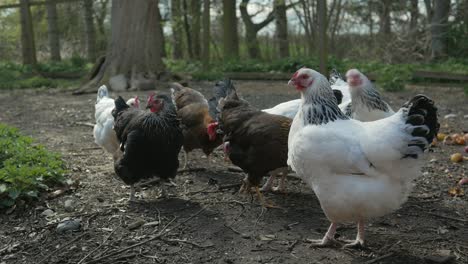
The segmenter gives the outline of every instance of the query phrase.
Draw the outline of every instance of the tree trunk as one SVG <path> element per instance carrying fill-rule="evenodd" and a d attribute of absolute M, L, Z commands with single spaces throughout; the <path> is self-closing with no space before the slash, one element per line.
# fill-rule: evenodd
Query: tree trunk
<path fill-rule="evenodd" d="M 446 0 L 435 0 L 433 9 L 434 11 L 432 18 L 431 25 L 431 48 L 432 52 L 431 55 L 431 59 L 435 60 L 447 57 L 447 39 L 448 23 L 448 19 L 450 8 L 450 1 Z"/>
<path fill-rule="evenodd" d="M 384 36 L 386 36 L 390 35 L 391 31 L 391 16 L 390 18 L 392 0 L 384 0 L 380 3 L 379 12 L 379 19 L 380 17 L 379 24 L 380 28 L 379 29 L 379 33 Z"/>
<path fill-rule="evenodd" d="M 318 0 L 317 7 L 318 18 L 319 38 L 318 37 L 319 43 L 318 42 L 319 52 L 319 57 L 320 71 L 323 75 L 328 76 L 327 63 L 327 25 L 326 21 L 327 15 L 327 7 L 326 0 Z"/>
<path fill-rule="evenodd" d="M 83 5 L 84 3 L 84 13 L 85 27 L 86 41 L 86 45 L 87 57 L 89 61 L 94 62 L 96 59 L 96 36 L 94 24 L 93 19 L 93 0 L 84 0 Z"/>
<path fill-rule="evenodd" d="M 415 33 L 416 29 L 417 31 L 418 16 L 419 18 L 418 0 L 411 0 L 410 3 L 410 25 L 409 27 L 410 33 Z"/>
<path fill-rule="evenodd" d="M 251 16 L 247 13 L 247 6 L 250 0 L 242 0 L 242 1 L 239 7 L 241 15 L 243 21 L 245 26 L 246 34 L 245 39 L 248 52 L 251 58 L 256 59 L 261 57 L 258 39 L 257 36 L 258 31 L 259 31 L 270 23 L 274 18 L 274 11 L 270 12 L 266 18 L 262 22 L 255 24 L 252 20 Z"/>
<path fill-rule="evenodd" d="M 171 18 L 172 28 L 173 46 L 172 55 L 173 59 L 182 59 L 183 57 L 183 35 L 182 37 L 183 26 L 181 12 L 181 4 L 180 0 L 171 0 Z"/>
<path fill-rule="evenodd" d="M 166 57 L 165 40 L 164 33 L 163 29 L 162 20 L 161 14 L 158 8 L 158 12 L 155 14 L 157 17 L 157 21 L 159 21 L 157 28 L 158 40 L 160 40 L 161 44 L 161 50 L 160 48 L 161 55 L 160 53 L 161 58 L 165 58 Z"/>
<path fill-rule="evenodd" d="M 95 75 L 93 79 L 79 90 L 74 93 L 77 94 L 95 89 L 103 84 L 109 84 L 112 90 L 120 91 L 128 89 L 155 89 L 159 74 L 165 69 L 161 56 L 162 52 L 162 40 L 158 31 L 161 24 L 158 5 L 158 1 L 150 0 L 139 0 L 138 5 L 134 4 L 134 0 L 113 0 L 111 14 L 111 39 L 109 44 L 105 61 Z"/>
<path fill-rule="evenodd" d="M 193 51 L 192 34 L 190 26 L 190 24 L 188 16 L 189 11 L 188 8 L 187 0 L 182 0 L 183 14 L 184 30 L 186 35 L 186 39 L 187 49 L 189 56 L 189 58 L 193 58 Z"/>
<path fill-rule="evenodd" d="M 35 65 L 37 62 L 35 45 L 34 34 L 32 23 L 32 19 L 30 10 L 29 5 L 29 0 L 20 0 L 20 12 L 21 34 L 22 54 L 23 60 L 23 64 L 28 65 Z"/>
<path fill-rule="evenodd" d="M 195 59 L 199 60 L 201 55 L 200 39 L 201 25 L 200 26 L 201 9 L 200 0 L 192 0 L 190 1 L 191 9 L 191 16 L 192 22 L 191 20 L 192 29 L 191 29 L 193 36 L 193 40 L 192 38 L 193 44 L 192 46 L 193 50 L 193 55 Z"/>
<path fill-rule="evenodd" d="M 274 11 L 275 9 L 276 27 L 276 36 L 279 48 L 279 54 L 280 58 L 284 58 L 289 57 L 289 50 L 288 29 L 286 11 L 286 7 L 285 0 L 275 0 L 275 4 Z"/>
<path fill-rule="evenodd" d="M 210 0 L 204 0 L 203 3 L 203 13 L 202 22 L 203 28 L 202 49 L 202 60 L 204 69 L 206 69 L 209 67 L 210 57 L 210 25 Z"/>
<path fill-rule="evenodd" d="M 228 60 L 231 59 L 239 59 L 239 46 L 237 26 L 236 9 L 236 1 L 230 0 L 223 0 L 223 52 L 224 58 Z"/>
<path fill-rule="evenodd" d="M 46 3 L 47 12 L 48 32 L 48 36 L 50 51 L 50 57 L 52 61 L 59 61 L 61 60 L 60 51 L 60 47 L 59 34 L 57 18 L 57 10 L 55 2 L 56 1 L 50 0 Z"/>
<path fill-rule="evenodd" d="M 430 24 L 432 20 L 433 12 L 432 5 L 432 1 L 430 0 L 424 0 L 426 12 L 427 14 L 427 23 Z"/>

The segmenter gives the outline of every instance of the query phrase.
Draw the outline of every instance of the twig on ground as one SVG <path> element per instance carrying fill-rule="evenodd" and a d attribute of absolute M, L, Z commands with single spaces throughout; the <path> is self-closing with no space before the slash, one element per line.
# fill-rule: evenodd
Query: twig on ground
<path fill-rule="evenodd" d="M 165 228 L 161 230 L 161 232 L 154 236 L 153 237 L 141 242 L 125 248 L 112 252 L 97 259 L 95 259 L 87 263 L 97 263 L 107 258 L 117 255 L 121 253 L 140 246 L 160 238 L 169 232 L 171 230 L 167 230 L 166 227 L 170 225 L 176 218 L 175 217 L 172 221 L 167 224 Z M 202 208 L 196 213 L 191 216 L 185 220 L 174 226 L 172 229 L 174 229 L 186 223 L 206 209 Z"/>
<path fill-rule="evenodd" d="M 203 167 L 200 167 L 196 168 L 191 168 L 181 169 L 176 172 L 178 173 L 193 172 L 207 171 L 205 170 L 207 169 Z"/>
<path fill-rule="evenodd" d="M 120 226 L 116 228 L 104 239 L 104 240 L 98 247 L 93 250 L 79 261 L 77 264 L 79 264 L 83 263 L 85 259 L 86 259 L 91 255 L 98 250 L 103 246 L 106 244 L 106 243 L 110 238 L 120 227 Z"/>
<path fill-rule="evenodd" d="M 163 241 L 169 242 L 173 242 L 184 243 L 192 245 L 199 248 L 207 248 L 215 246 L 213 244 L 209 245 L 201 245 L 197 243 L 189 241 L 185 239 L 160 239 Z"/>
<path fill-rule="evenodd" d="M 95 124 L 88 122 L 76 122 L 73 124 L 78 125 L 92 127 L 96 126 L 95 125 Z"/>
<path fill-rule="evenodd" d="M 443 218 L 456 221 L 463 222 L 465 223 L 468 222 L 468 220 L 466 219 L 456 218 L 448 216 L 435 213 L 429 212 L 425 212 L 428 214 L 442 218 Z"/>
<path fill-rule="evenodd" d="M 239 231 L 233 228 L 232 226 L 224 224 L 224 226 L 228 228 L 235 233 L 239 235 L 243 235 L 244 234 Z"/>
<path fill-rule="evenodd" d="M 81 151 L 92 150 L 100 150 L 103 148 L 99 147 L 89 147 L 87 148 L 82 148 Z"/>
<path fill-rule="evenodd" d="M 233 166 L 229 166 L 227 169 L 228 171 L 238 173 L 243 173 L 243 170 L 241 168 Z"/>
<path fill-rule="evenodd" d="M 238 187 L 236 188 L 241 188 L 239 187 L 243 184 L 241 183 L 237 183 L 233 184 L 221 185 L 218 187 L 218 190 L 230 189 L 234 188 Z"/>
<path fill-rule="evenodd" d="M 257 225 L 260 220 L 264 214 L 264 213 L 267 209 L 263 206 L 261 208 L 261 212 L 260 214 L 256 220 L 255 225 L 254 223 L 254 227 L 255 229 Z"/>
<path fill-rule="evenodd" d="M 88 235 L 88 233 L 85 233 L 81 235 L 72 240 L 67 243 L 66 243 L 49 254 L 37 263 L 38 264 L 42 263 L 48 259 L 53 255 L 64 248 L 65 248 L 78 240 Z"/>
<path fill-rule="evenodd" d="M 299 242 L 299 240 L 294 240 L 292 244 L 288 246 L 287 250 L 290 251 L 292 251 L 294 248 Z"/>
<path fill-rule="evenodd" d="M 386 258 L 393 256 L 395 253 L 393 252 L 391 252 L 387 254 L 381 256 L 365 262 L 362 264 L 369 264 L 376 263 Z"/>

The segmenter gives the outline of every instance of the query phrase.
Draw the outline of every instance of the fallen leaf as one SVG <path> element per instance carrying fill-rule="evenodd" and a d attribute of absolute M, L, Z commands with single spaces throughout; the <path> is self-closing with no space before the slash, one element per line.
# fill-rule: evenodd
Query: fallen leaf
<path fill-rule="evenodd" d="M 464 190 L 457 186 L 456 187 L 452 187 L 449 191 L 449 193 L 451 196 L 458 197 L 464 196 Z"/>

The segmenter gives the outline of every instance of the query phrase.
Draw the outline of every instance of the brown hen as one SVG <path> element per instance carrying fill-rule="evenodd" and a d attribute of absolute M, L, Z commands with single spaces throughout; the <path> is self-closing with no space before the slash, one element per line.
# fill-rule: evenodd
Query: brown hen
<path fill-rule="evenodd" d="M 222 143 L 222 137 L 217 134 L 217 123 L 214 118 L 210 114 L 209 103 L 201 93 L 188 87 L 185 87 L 178 83 L 174 83 L 171 85 L 172 97 L 173 101 L 177 109 L 177 114 L 180 121 L 184 137 L 184 143 L 183 148 L 185 152 L 185 160 L 183 168 L 186 168 L 187 164 L 187 157 L 188 153 L 195 149 L 200 149 L 208 156 L 212 153 L 214 149 Z"/>

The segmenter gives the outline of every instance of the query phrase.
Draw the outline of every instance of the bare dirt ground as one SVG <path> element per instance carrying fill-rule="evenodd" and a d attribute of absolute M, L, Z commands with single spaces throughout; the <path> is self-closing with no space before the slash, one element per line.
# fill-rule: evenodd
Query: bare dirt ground
<path fill-rule="evenodd" d="M 339 248 L 310 249 L 307 239 L 321 238 L 329 225 L 312 190 L 298 179 L 287 178 L 287 194 L 266 193 L 266 198 L 282 208 L 278 209 L 263 209 L 255 198 L 237 194 L 238 186 L 230 188 L 225 186 L 236 184 L 245 176 L 241 173 L 228 171 L 229 164 L 224 161 L 222 153 L 218 151 L 208 158 L 198 151 L 191 153 L 189 166 L 205 170 L 181 173 L 175 179 L 176 186 L 167 187 L 170 197 L 164 199 L 158 198 L 160 189 L 158 185 L 141 189 L 138 193 L 141 203 L 128 205 L 129 188 L 113 176 L 112 158 L 93 143 L 92 128 L 81 123 L 86 122 L 93 123 L 95 95 L 72 96 L 69 92 L 21 90 L 0 92 L 0 121 L 20 128 L 25 134 L 30 135 L 51 149 L 62 153 L 70 171 L 69 177 L 80 182 L 79 186 L 54 199 L 50 199 L 0 215 L 0 263 L 243 263 L 444 263 L 443 255 L 450 254 L 452 263 L 468 263 L 468 196 L 453 197 L 447 193 L 461 177 L 466 177 L 467 163 L 454 164 L 449 161 L 450 153 L 463 151 L 463 147 L 438 144 L 429 154 L 422 175 L 415 183 L 415 188 L 408 201 L 397 211 L 384 217 L 372 220 L 367 227 L 367 248 L 360 250 L 346 250 Z M 385 93 L 385 98 L 396 108 L 413 95 L 423 92 L 433 98 L 439 106 L 442 132 L 459 132 L 468 130 L 468 100 L 461 88 L 427 87 L 408 87 L 404 93 Z M 254 105 L 263 108 L 297 97 L 296 92 L 286 86 L 284 82 L 238 82 L 237 86 L 242 96 Z M 77 232 L 61 234 L 56 232 L 56 222 L 68 218 L 81 220 L 82 228 Z M 340 226 L 338 233 L 341 238 L 354 239 L 356 231 L 354 224 Z M 192 85 L 208 96 L 211 92 L 211 82 L 197 82 Z M 48 207 L 56 213 L 48 218 L 40 214 Z M 67 199 L 73 202 L 71 209 L 65 210 L 64 204 Z M 454 119 L 442 119 L 448 113 L 458 114 Z M 122 93 L 126 98 L 136 93 Z M 143 98 L 145 93 L 135 92 Z"/>

